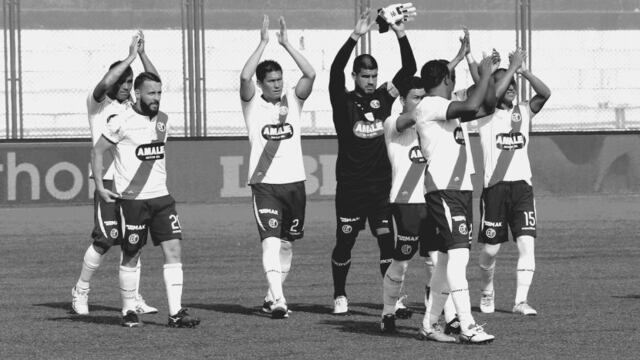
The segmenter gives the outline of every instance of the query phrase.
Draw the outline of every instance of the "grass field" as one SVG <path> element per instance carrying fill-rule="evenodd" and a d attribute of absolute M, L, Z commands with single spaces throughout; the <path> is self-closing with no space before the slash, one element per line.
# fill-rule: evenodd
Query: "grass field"
<path fill-rule="evenodd" d="M 347 287 L 353 316 L 341 317 L 330 316 L 332 288 L 330 258 L 335 233 L 333 202 L 309 202 L 305 238 L 294 246 L 294 267 L 284 290 L 293 313 L 288 320 L 275 321 L 259 312 L 266 287 L 261 265 L 259 243 L 249 204 L 199 205 L 179 204 L 178 209 L 184 230 L 183 257 L 185 280 L 183 304 L 203 320 L 198 329 L 172 329 L 165 327 L 167 307 L 162 275 L 162 256 L 159 248 L 147 247 L 144 253 L 141 291 L 149 303 L 160 308 L 160 314 L 143 316 L 145 327 L 129 329 L 120 326 L 120 301 L 117 277 L 118 250 L 110 250 L 92 283 L 89 317 L 70 314 L 70 290 L 76 282 L 92 221 L 91 207 L 0 208 L 1 257 L 0 330 L 0 359 L 194 359 L 198 358 L 263 359 L 441 359 L 450 358 L 477 359 L 633 359 L 640 353 L 640 197 L 600 197 L 538 198 L 539 240 L 537 244 L 537 269 L 529 299 L 540 315 L 527 318 L 510 314 L 515 288 L 516 247 L 511 244 L 502 248 L 496 273 L 497 313 L 489 315 L 479 313 L 477 250 L 475 243 L 468 272 L 474 316 L 497 340 L 486 347 L 416 341 L 421 314 L 398 322 L 400 334 L 392 336 L 380 335 L 381 285 L 374 237 L 363 232 L 357 241 Z M 422 260 L 412 260 L 406 283 L 410 307 L 421 313 L 424 282 Z"/>

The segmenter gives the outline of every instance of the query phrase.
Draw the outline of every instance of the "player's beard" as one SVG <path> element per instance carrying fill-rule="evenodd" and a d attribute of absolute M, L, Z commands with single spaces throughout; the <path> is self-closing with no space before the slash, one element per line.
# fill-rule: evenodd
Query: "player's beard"
<path fill-rule="evenodd" d="M 149 104 L 147 104 L 143 101 L 141 101 L 140 104 L 142 112 L 146 115 L 150 117 L 153 117 L 157 115 L 159 108 L 159 102 L 152 102 Z M 151 109 L 150 105 L 154 105 L 152 104 L 156 104 L 157 106 L 155 110 Z"/>

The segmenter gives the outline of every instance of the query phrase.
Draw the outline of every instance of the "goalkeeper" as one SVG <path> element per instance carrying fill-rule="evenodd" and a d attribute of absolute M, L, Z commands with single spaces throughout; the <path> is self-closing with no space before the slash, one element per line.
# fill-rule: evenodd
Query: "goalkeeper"
<path fill-rule="evenodd" d="M 336 167 L 337 188 L 335 201 L 337 225 L 336 230 L 336 242 L 331 259 L 334 288 L 334 315 L 348 314 L 348 303 L 345 287 L 351 260 L 351 252 L 359 231 L 363 230 L 367 219 L 372 233 L 377 239 L 380 252 L 380 270 L 383 277 L 392 259 L 394 250 L 394 239 L 390 222 L 389 194 L 391 185 L 391 169 L 385 146 L 383 121 L 389 117 L 393 103 L 398 94 L 396 87 L 403 79 L 415 75 L 416 63 L 405 30 L 404 22 L 412 20 L 416 13 L 411 4 L 393 6 L 400 9 L 394 18 L 386 8 L 380 11 L 379 16 L 392 21 L 389 25 L 397 36 L 400 48 L 402 67 L 391 82 L 385 82 L 378 88 L 378 64 L 371 54 L 362 54 L 355 58 L 351 74 L 355 87 L 351 92 L 346 90 L 344 69 L 359 38 L 368 32 L 374 24 L 369 8 L 362 13 L 352 33 L 335 57 L 330 70 L 329 92 L 333 113 L 333 120 L 338 139 L 338 155 Z"/>

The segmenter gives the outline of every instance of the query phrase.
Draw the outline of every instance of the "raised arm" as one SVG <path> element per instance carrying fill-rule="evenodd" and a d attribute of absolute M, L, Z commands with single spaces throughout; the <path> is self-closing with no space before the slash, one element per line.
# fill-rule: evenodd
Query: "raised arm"
<path fill-rule="evenodd" d="M 93 99 L 100 103 L 105 97 L 110 88 L 117 82 L 120 77 L 136 58 L 138 49 L 140 45 L 138 36 L 137 34 L 133 36 L 129 49 L 129 53 L 127 57 L 117 65 L 110 69 L 104 76 L 96 86 L 93 91 Z"/>
<path fill-rule="evenodd" d="M 253 82 L 253 75 L 255 74 L 257 66 L 269 40 L 268 30 L 269 24 L 269 19 L 267 15 L 263 15 L 263 24 L 261 30 L 261 38 L 258 46 L 248 59 L 243 68 L 240 75 L 240 96 L 243 102 L 250 101 L 253 97 L 255 93 L 255 86 Z"/>
<path fill-rule="evenodd" d="M 148 57 L 145 51 L 145 43 L 144 34 L 142 30 L 138 30 L 139 41 L 138 52 L 139 57 L 143 65 L 144 71 L 152 73 L 159 77 L 159 73 Z"/>
<path fill-rule="evenodd" d="M 306 99 L 311 93 L 316 74 L 312 66 L 305 57 L 290 44 L 288 40 L 286 24 L 284 18 L 285 17 L 280 17 L 280 31 L 277 35 L 278 41 L 291 56 L 301 71 L 302 75 L 297 84 L 295 90 L 296 96 L 301 99 Z"/>
<path fill-rule="evenodd" d="M 389 24 L 397 36 L 400 48 L 402 68 L 396 73 L 392 81 L 394 87 L 398 87 L 401 81 L 414 75 L 417 69 L 416 61 L 409 42 L 405 32 L 404 21 L 399 23 Z"/>
<path fill-rule="evenodd" d="M 103 135 L 94 146 L 91 151 L 91 167 L 94 179 L 96 189 L 102 199 L 107 202 L 111 203 L 121 196 L 115 193 L 114 193 L 109 189 L 105 189 L 103 183 L 103 158 L 104 152 L 111 148 L 113 144 L 107 140 Z"/>
<path fill-rule="evenodd" d="M 521 69 L 520 73 L 530 84 L 532 88 L 536 94 L 530 101 L 530 106 L 531 110 L 534 114 L 539 112 L 543 107 L 551 95 L 551 91 L 546 84 L 537 77 L 531 73 L 528 69 Z"/>
<path fill-rule="evenodd" d="M 332 103 L 336 100 L 340 98 L 345 90 L 345 81 L 344 70 L 348 62 L 350 56 L 360 37 L 365 34 L 370 30 L 374 23 L 369 17 L 370 9 L 366 9 L 361 15 L 354 28 L 353 32 L 338 52 L 331 66 L 330 72 L 329 87 L 330 98 Z"/>
<path fill-rule="evenodd" d="M 470 54 L 469 33 L 467 28 L 463 28 L 464 35 L 460 39 L 460 47 L 458 52 L 454 58 L 448 63 L 448 68 L 450 72 L 469 54 Z M 477 65 L 476 70 L 477 72 Z"/>
<path fill-rule="evenodd" d="M 479 110 L 485 99 L 486 92 L 489 87 L 489 83 L 493 81 L 491 74 L 491 57 L 485 57 L 479 65 L 478 69 L 480 77 L 475 89 L 468 97 L 466 101 L 453 101 L 449 106 L 446 117 L 449 119 L 461 118 L 466 119 L 475 115 Z"/>
<path fill-rule="evenodd" d="M 510 63 L 508 68 L 505 74 L 496 84 L 496 98 L 502 98 L 507 90 L 512 79 L 515 74 L 521 67 L 527 54 L 522 50 L 517 48 L 514 52 L 509 55 L 509 59 Z"/>

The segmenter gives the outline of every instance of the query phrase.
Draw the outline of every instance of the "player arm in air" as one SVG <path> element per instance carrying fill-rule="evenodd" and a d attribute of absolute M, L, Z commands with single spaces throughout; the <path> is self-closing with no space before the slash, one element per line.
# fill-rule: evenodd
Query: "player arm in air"
<path fill-rule="evenodd" d="M 316 74 L 312 66 L 305 57 L 290 44 L 288 40 L 286 24 L 284 18 L 285 17 L 280 17 L 280 31 L 277 35 L 280 44 L 290 55 L 301 71 L 302 75 L 297 84 L 295 90 L 296 96 L 300 99 L 304 100 L 308 98 L 311 93 Z"/>
<path fill-rule="evenodd" d="M 136 58 L 140 44 L 138 34 L 133 36 L 129 49 L 129 53 L 127 57 L 117 65 L 110 69 L 104 76 L 96 86 L 93 91 L 93 97 L 95 101 L 100 102 L 104 100 L 109 89 L 117 82 L 120 77 Z"/>
<path fill-rule="evenodd" d="M 390 26 L 397 36 L 400 48 L 401 60 L 402 65 L 401 69 L 397 72 L 392 81 L 392 83 L 396 88 L 399 86 L 400 82 L 409 77 L 413 76 L 417 70 L 417 66 L 413 52 L 405 32 L 405 21 L 400 21 L 402 22 L 390 24 Z"/>
<path fill-rule="evenodd" d="M 114 145 L 106 137 L 102 136 L 100 138 L 93 147 L 91 151 L 91 167 L 94 179 L 95 187 L 101 198 L 105 201 L 110 203 L 114 201 L 121 196 L 107 189 L 105 189 L 103 183 L 103 154 L 110 149 Z"/>
<path fill-rule="evenodd" d="M 517 71 L 521 68 L 524 61 L 526 57 L 526 53 L 521 49 L 517 49 L 509 55 L 509 60 L 510 62 L 505 74 L 500 80 L 496 82 L 496 98 L 502 98 L 506 92 L 513 78 Z"/>
<path fill-rule="evenodd" d="M 358 39 L 370 30 L 374 23 L 369 17 L 370 9 L 366 9 L 361 15 L 354 28 L 353 32 L 340 49 L 333 61 L 330 69 L 329 88 L 329 93 L 331 102 L 334 107 L 346 100 L 344 96 L 346 86 L 346 82 L 344 72 L 352 52 L 357 43 Z"/>
<path fill-rule="evenodd" d="M 448 120 L 458 118 L 468 121 L 476 117 L 483 104 L 487 98 L 487 92 L 489 88 L 493 86 L 493 79 L 491 75 L 492 60 L 491 57 L 485 57 L 478 66 L 479 80 L 475 87 L 475 90 L 470 93 L 465 101 L 454 101 L 450 103 L 446 113 L 446 119 Z M 493 103 L 495 108 L 495 91 L 490 94 L 489 101 L 493 96 Z"/>
<path fill-rule="evenodd" d="M 268 30 L 269 24 L 269 19 L 267 15 L 263 15 L 263 22 L 260 34 L 261 38 L 258 46 L 248 59 L 243 68 L 240 75 L 240 94 L 241 100 L 247 102 L 251 100 L 255 94 L 255 86 L 252 79 L 256 71 L 259 62 L 269 40 Z"/>
<path fill-rule="evenodd" d="M 139 41 L 138 52 L 139 57 L 143 65 L 144 71 L 152 73 L 159 77 L 160 77 L 159 73 L 148 57 L 145 51 L 145 45 L 144 34 L 142 30 L 138 30 Z"/>
<path fill-rule="evenodd" d="M 458 52 L 454 58 L 448 63 L 448 68 L 450 72 L 454 70 L 457 66 L 466 56 L 471 54 L 470 53 L 469 33 L 466 27 L 462 29 L 464 33 L 463 37 L 459 38 L 460 42 L 460 47 Z M 476 73 L 477 71 L 477 63 L 476 65 Z M 471 64 L 470 67 L 471 70 Z"/>
<path fill-rule="evenodd" d="M 535 114 L 539 112 L 543 107 L 551 95 L 551 91 L 548 86 L 537 77 L 531 73 L 531 71 L 527 69 L 522 69 L 518 71 L 530 84 L 532 88 L 536 94 L 530 101 L 530 107 L 531 111 Z"/>

